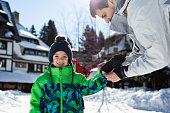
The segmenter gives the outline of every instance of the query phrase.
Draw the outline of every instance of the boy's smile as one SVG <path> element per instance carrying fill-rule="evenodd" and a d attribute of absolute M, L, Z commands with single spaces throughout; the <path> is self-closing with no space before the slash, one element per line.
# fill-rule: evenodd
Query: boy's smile
<path fill-rule="evenodd" d="M 61 68 L 63 66 L 67 66 L 68 64 L 68 57 L 66 53 L 62 51 L 57 51 L 53 56 L 53 62 L 54 66 L 59 67 L 57 68 Z"/>

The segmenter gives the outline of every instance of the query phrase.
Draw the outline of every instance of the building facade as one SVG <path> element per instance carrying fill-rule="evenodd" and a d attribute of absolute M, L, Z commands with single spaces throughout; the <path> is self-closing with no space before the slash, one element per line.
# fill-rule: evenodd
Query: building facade
<path fill-rule="evenodd" d="M 23 26 L 19 23 L 19 13 L 15 11 L 15 12 L 11 13 L 11 12 L 8 2 L 2 1 L 0 0 L 0 90 L 15 89 L 26 92 L 30 92 L 32 86 L 35 81 L 45 69 L 48 65 L 48 55 L 49 47 L 38 38 L 32 34 Z"/>
<path fill-rule="evenodd" d="M 12 67 L 13 61 L 13 54 L 14 46 L 13 42 L 14 40 L 18 41 L 19 39 L 18 34 L 15 23 L 12 17 L 11 11 L 8 3 L 3 1 L 0 1 L 0 71 L 7 71 L 12 72 L 13 70 L 13 65 Z"/>

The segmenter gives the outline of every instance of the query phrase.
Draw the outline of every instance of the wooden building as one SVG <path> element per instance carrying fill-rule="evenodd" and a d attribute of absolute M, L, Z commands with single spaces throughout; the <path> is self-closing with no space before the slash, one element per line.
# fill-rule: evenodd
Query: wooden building
<path fill-rule="evenodd" d="M 0 90 L 15 89 L 17 89 L 26 92 L 30 92 L 33 84 L 37 78 L 38 77 L 39 77 L 41 73 L 43 73 L 48 65 L 48 57 L 49 47 L 38 38 L 29 32 L 24 26 L 19 23 L 19 13 L 15 11 L 13 14 L 12 14 L 8 3 L 0 0 Z"/>
<path fill-rule="evenodd" d="M 14 20 L 12 17 L 12 15 L 8 2 L 2 1 L 0 0 L 0 71 L 7 71 L 12 72 L 13 70 L 13 65 L 12 67 L 13 61 L 13 54 L 14 46 L 13 42 L 15 39 L 16 43 L 19 39 L 18 34 Z"/>

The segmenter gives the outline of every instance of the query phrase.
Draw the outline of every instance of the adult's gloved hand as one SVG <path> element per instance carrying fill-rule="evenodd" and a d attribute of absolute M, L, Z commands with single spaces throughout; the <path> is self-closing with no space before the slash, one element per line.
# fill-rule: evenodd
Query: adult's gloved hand
<path fill-rule="evenodd" d="M 101 71 L 103 71 L 107 73 L 111 71 L 115 68 L 122 65 L 122 63 L 125 61 L 126 57 L 125 59 L 126 55 L 127 54 L 118 54 L 120 55 L 116 55 L 106 63 L 106 64 L 101 67 Z"/>

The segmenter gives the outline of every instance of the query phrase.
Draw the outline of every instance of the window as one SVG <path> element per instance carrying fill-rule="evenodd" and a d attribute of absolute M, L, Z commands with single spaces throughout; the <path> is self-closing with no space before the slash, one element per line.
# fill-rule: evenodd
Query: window
<path fill-rule="evenodd" d="M 25 54 L 30 55 L 35 55 L 35 51 L 33 50 L 25 49 Z"/>
<path fill-rule="evenodd" d="M 6 67 L 6 60 L 1 58 L 0 59 L 0 69 L 2 67 Z"/>
<path fill-rule="evenodd" d="M 35 44 L 39 45 L 39 43 L 36 39 L 35 42 Z"/>
<path fill-rule="evenodd" d="M 4 89 L 16 89 L 16 84 L 5 83 L 3 86 Z"/>
<path fill-rule="evenodd" d="M 34 72 L 34 64 L 30 63 L 28 65 L 28 72 Z"/>
<path fill-rule="evenodd" d="M 0 49 L 7 49 L 7 42 L 3 41 L 0 41 Z"/>
<path fill-rule="evenodd" d="M 30 52 L 31 55 L 34 55 L 35 53 L 34 49 L 33 51 L 32 49 Z"/>
<path fill-rule="evenodd" d="M 0 84 L 0 89 L 4 88 L 3 87 L 3 84 L 1 82 Z"/>
<path fill-rule="evenodd" d="M 26 68 L 26 63 L 18 62 L 16 62 L 15 65 L 15 67 L 22 68 Z"/>
<path fill-rule="evenodd" d="M 39 45 L 38 40 L 32 40 L 32 43 L 38 45 Z"/>
<path fill-rule="evenodd" d="M 46 52 L 38 51 L 37 54 L 38 56 L 42 56 L 47 57 L 48 55 L 48 53 Z"/>
<path fill-rule="evenodd" d="M 41 56 L 48 57 L 48 52 L 44 52 L 30 49 L 25 49 L 24 54 L 31 55 Z"/>
<path fill-rule="evenodd" d="M 42 65 L 38 64 L 37 65 L 37 72 L 42 72 Z"/>
<path fill-rule="evenodd" d="M 29 54 L 29 50 L 26 49 L 25 52 L 25 54 Z"/>
<path fill-rule="evenodd" d="M 23 41 L 29 42 L 29 40 L 25 38 L 22 38 L 22 42 Z"/>
<path fill-rule="evenodd" d="M 43 56 L 47 56 L 47 52 L 43 52 Z"/>
<path fill-rule="evenodd" d="M 38 51 L 38 55 L 41 56 L 42 56 L 42 52 Z"/>
<path fill-rule="evenodd" d="M 31 43 L 35 44 L 35 41 L 33 40 L 31 40 Z"/>

